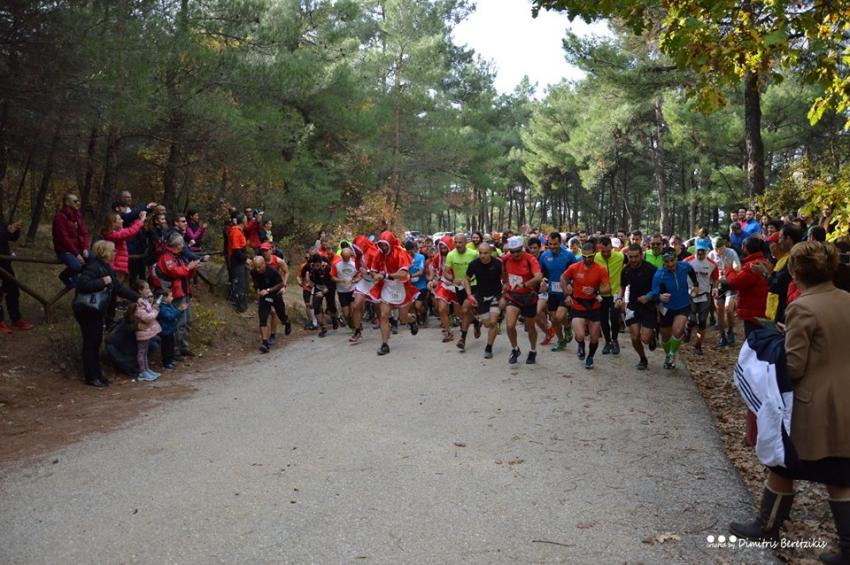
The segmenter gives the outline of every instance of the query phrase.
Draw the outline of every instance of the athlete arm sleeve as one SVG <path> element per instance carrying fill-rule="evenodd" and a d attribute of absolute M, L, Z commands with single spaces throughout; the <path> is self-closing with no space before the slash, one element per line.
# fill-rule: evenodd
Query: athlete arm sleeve
<path fill-rule="evenodd" d="M 688 265 L 688 268 L 687 273 L 689 278 L 695 287 L 698 286 L 698 281 L 696 273 L 691 265 Z"/>

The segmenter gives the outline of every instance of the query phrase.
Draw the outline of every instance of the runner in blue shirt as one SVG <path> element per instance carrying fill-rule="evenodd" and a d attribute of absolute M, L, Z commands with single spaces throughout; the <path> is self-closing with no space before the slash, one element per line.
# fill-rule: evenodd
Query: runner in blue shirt
<path fill-rule="evenodd" d="M 423 254 L 418 252 L 416 244 L 412 241 L 407 240 L 404 245 L 406 250 L 411 258 L 411 264 L 409 268 L 410 278 L 410 282 L 420 291 L 415 301 L 414 310 L 419 324 L 424 325 L 426 312 L 425 299 L 427 295 L 426 289 L 428 282 L 425 275 L 425 266 L 426 258 Z"/>
<path fill-rule="evenodd" d="M 561 276 L 569 266 L 578 261 L 574 255 L 562 244 L 560 232 L 551 232 L 547 244 L 548 249 L 541 255 L 539 260 L 544 279 L 548 284 L 548 296 L 546 301 L 540 301 L 538 307 L 538 316 L 542 317 L 545 327 L 545 319 L 547 312 L 558 339 L 558 343 L 553 347 L 551 351 L 562 351 L 572 339 L 572 330 L 567 318 L 568 310 L 564 304 L 564 294 L 560 286 Z"/>
<path fill-rule="evenodd" d="M 690 311 L 690 296 L 698 292 L 698 283 L 695 271 L 687 262 L 678 261 L 674 251 L 668 248 L 663 255 L 663 267 L 657 270 L 653 278 L 652 288 L 647 296 L 660 302 L 660 308 L 661 318 L 659 323 L 662 343 L 666 356 L 663 368 L 670 369 L 675 367 L 676 354 L 683 339 Z M 692 281 L 693 290 L 689 290 L 688 278 Z"/>

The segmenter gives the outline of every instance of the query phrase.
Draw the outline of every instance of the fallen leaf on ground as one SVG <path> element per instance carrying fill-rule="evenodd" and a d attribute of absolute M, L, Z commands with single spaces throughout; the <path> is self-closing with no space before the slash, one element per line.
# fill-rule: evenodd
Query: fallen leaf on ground
<path fill-rule="evenodd" d="M 643 543 L 652 545 L 657 544 L 661 544 L 667 542 L 676 542 L 681 541 L 681 536 L 670 532 L 662 532 L 648 537 L 643 540 L 642 539 Z"/>

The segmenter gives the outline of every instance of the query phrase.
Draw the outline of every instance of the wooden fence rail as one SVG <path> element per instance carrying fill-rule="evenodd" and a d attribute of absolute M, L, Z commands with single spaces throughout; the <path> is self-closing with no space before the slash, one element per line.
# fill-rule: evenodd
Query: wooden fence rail
<path fill-rule="evenodd" d="M 49 324 L 51 315 L 51 310 L 71 289 L 64 287 L 52 297 L 44 296 L 37 290 L 22 282 L 5 269 L 0 268 L 0 277 L 12 281 L 24 292 L 36 300 L 42 307 L 44 311 L 44 322 Z M 45 265 L 64 265 L 58 258 L 43 258 L 21 257 L 14 255 L 0 255 L 0 261 L 18 262 Z M 198 273 L 201 279 L 207 284 L 214 288 L 215 283 L 207 278 L 199 271 Z M 224 252 L 219 251 L 202 252 L 201 255 L 220 255 Z M 129 255 L 129 259 L 140 259 L 146 256 L 142 254 Z"/>

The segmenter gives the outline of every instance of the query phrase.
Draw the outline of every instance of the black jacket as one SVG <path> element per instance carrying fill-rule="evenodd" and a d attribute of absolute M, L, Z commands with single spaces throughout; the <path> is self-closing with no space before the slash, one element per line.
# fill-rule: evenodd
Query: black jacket
<path fill-rule="evenodd" d="M 17 241 L 21 234 L 21 228 L 13 234 L 9 234 L 7 223 L 0 217 L 0 255 L 11 255 L 11 249 L 9 244 L 10 242 Z M 0 264 L 9 264 L 9 262 L 4 260 L 0 260 Z"/>
<path fill-rule="evenodd" d="M 116 295 L 130 301 L 135 301 L 139 299 L 139 294 L 123 285 L 118 281 L 115 273 L 110 265 L 100 259 L 92 257 L 83 268 L 76 283 L 76 293 L 92 293 L 97 292 L 103 289 L 107 286 L 102 279 L 106 276 L 110 276 L 113 280 L 109 286 L 111 290 L 110 300 L 114 300 Z"/>

